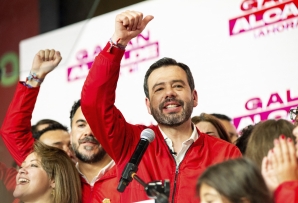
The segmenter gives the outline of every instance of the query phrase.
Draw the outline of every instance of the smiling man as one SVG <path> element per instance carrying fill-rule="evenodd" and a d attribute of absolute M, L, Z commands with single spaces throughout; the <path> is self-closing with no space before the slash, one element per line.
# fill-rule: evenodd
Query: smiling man
<path fill-rule="evenodd" d="M 116 191 L 116 186 L 118 182 L 118 179 L 116 175 L 116 170 L 115 163 L 102 147 L 98 141 L 95 137 L 90 127 L 83 114 L 81 108 L 80 99 L 73 104 L 70 114 L 71 124 L 71 144 L 76 157 L 78 161 L 76 166 L 81 176 L 82 188 L 82 198 L 83 202 L 91 202 L 95 201 L 102 202 L 120 202 L 120 194 Z"/>
<path fill-rule="evenodd" d="M 125 51 L 126 46 L 130 40 L 142 32 L 153 17 L 149 15 L 143 18 L 143 14 L 136 11 L 126 11 L 117 15 L 115 21 L 115 31 L 110 41 L 96 58 L 90 70 L 83 87 L 81 98 L 83 112 L 94 134 L 103 147 L 116 163 L 119 173 L 119 180 L 121 177 L 121 173 L 130 159 L 135 147 L 139 143 L 141 131 L 149 127 L 155 132 L 155 139 L 151 142 L 138 166 L 138 174 L 147 182 L 166 179 L 170 181 L 170 191 L 169 202 L 174 203 L 182 202 L 195 203 L 200 202 L 195 196 L 195 187 L 197 179 L 207 166 L 228 159 L 241 156 L 240 152 L 234 145 L 200 132 L 191 122 L 191 113 L 198 103 L 198 98 L 191 71 L 187 65 L 170 58 L 163 58 L 152 64 L 145 75 L 144 84 L 145 99 L 148 112 L 154 117 L 158 124 L 149 126 L 139 125 L 133 125 L 127 122 L 122 114 L 115 106 L 116 90 L 120 69 L 120 63 Z M 125 190 L 121 199 L 124 203 L 141 201 L 149 199 L 144 189 L 137 181 L 132 181 Z"/>

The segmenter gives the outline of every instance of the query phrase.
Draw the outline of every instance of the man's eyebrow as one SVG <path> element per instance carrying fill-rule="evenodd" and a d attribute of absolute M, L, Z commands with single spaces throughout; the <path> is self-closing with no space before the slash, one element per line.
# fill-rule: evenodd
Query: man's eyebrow
<path fill-rule="evenodd" d="M 173 80 L 172 83 L 179 82 L 184 83 L 182 84 L 187 84 L 182 80 Z"/>
<path fill-rule="evenodd" d="M 169 81 L 172 83 L 180 82 L 185 85 L 186 83 L 182 80 L 178 79 L 180 80 L 175 80 Z M 157 86 L 162 85 L 166 82 L 161 82 L 159 83 L 155 83 L 157 84 L 153 85 L 152 90 Z"/>
<path fill-rule="evenodd" d="M 157 84 L 153 85 L 152 90 L 157 86 L 165 84 L 163 83 L 165 82 L 161 82 L 159 83 L 155 83 Z"/>
<path fill-rule="evenodd" d="M 78 119 L 75 123 L 81 122 L 85 122 L 86 124 L 86 120 L 82 119 Z"/>

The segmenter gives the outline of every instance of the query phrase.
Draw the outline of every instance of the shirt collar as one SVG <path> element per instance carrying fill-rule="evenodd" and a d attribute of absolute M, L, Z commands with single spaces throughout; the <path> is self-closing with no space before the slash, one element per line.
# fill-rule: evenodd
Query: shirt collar
<path fill-rule="evenodd" d="M 188 139 L 183 142 L 183 144 L 186 143 L 191 140 L 194 142 L 199 138 L 199 135 L 195 125 L 192 123 L 193 129 L 193 131 L 191 135 Z M 158 127 L 160 131 L 163 136 L 163 137 L 166 141 L 171 139 L 163 132 L 159 126 Z"/>
<path fill-rule="evenodd" d="M 115 164 L 114 160 L 110 160 L 112 161 L 110 162 L 98 172 L 98 174 L 94 177 L 90 183 L 88 181 L 84 174 L 79 170 L 79 162 L 75 163 L 77 164 L 75 165 L 78 171 L 81 175 L 86 181 L 86 182 L 92 186 L 94 186 L 95 183 L 105 174 L 112 168 Z"/>

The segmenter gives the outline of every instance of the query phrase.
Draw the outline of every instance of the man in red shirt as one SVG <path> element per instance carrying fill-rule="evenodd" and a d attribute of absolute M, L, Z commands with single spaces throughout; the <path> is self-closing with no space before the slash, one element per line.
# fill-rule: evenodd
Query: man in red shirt
<path fill-rule="evenodd" d="M 144 129 L 149 128 L 155 132 L 155 139 L 151 142 L 143 156 L 138 168 L 138 175 L 146 182 L 166 179 L 170 181 L 170 191 L 169 202 L 175 203 L 186 202 L 191 203 L 200 202 L 195 196 L 195 185 L 200 174 L 210 165 L 232 158 L 241 156 L 240 152 L 235 146 L 220 139 L 201 133 L 190 120 L 193 108 L 197 106 L 198 98 L 194 85 L 194 81 L 190 69 L 185 64 L 177 62 L 170 58 L 164 58 L 151 65 L 145 76 L 144 87 L 146 98 L 147 111 L 154 117 L 158 124 L 149 126 L 141 125 L 133 125 L 127 122 L 122 114 L 114 105 L 116 97 L 115 93 L 120 70 L 120 63 L 126 47 L 130 40 L 142 32 L 154 16 L 148 16 L 144 18 L 142 13 L 134 11 L 126 11 L 116 16 L 114 33 L 111 40 L 96 58 L 84 84 L 81 97 L 82 110 L 94 134 L 107 152 L 116 163 L 119 179 L 121 178 L 121 173 L 129 161 L 140 138 L 140 134 Z M 121 201 L 127 203 L 140 201 L 148 199 L 144 189 L 137 181 L 132 181 L 121 196 Z"/>

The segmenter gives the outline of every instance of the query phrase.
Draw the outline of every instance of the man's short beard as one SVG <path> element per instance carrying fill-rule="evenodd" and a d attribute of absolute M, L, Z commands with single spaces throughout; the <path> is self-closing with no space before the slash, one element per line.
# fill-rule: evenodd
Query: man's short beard
<path fill-rule="evenodd" d="M 89 163 L 89 164 L 93 163 L 97 163 L 97 162 L 101 161 L 106 154 L 106 152 L 101 146 L 101 150 L 100 150 L 95 154 L 89 155 L 85 155 L 79 152 L 78 147 L 78 145 L 74 143 L 72 143 L 72 147 L 76 157 L 81 161 L 85 163 Z M 86 147 L 85 148 L 86 150 Z"/>
<path fill-rule="evenodd" d="M 191 116 L 193 109 L 193 105 L 192 101 L 188 102 L 187 101 L 185 108 L 181 114 L 182 115 L 178 115 L 175 113 L 168 115 L 164 115 L 162 112 L 164 105 L 165 102 L 164 102 L 160 104 L 158 109 L 154 109 L 151 105 L 150 107 L 152 115 L 157 122 L 159 124 L 160 124 L 173 127 L 179 126 L 188 120 Z M 183 108 L 185 102 L 184 102 L 181 100 L 176 100 Z"/>

